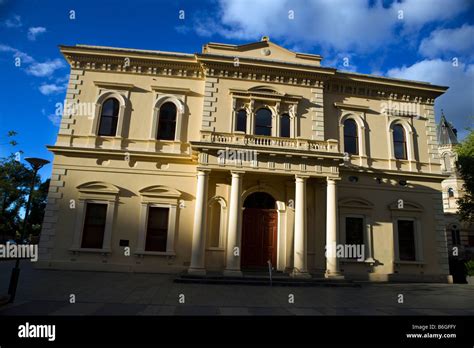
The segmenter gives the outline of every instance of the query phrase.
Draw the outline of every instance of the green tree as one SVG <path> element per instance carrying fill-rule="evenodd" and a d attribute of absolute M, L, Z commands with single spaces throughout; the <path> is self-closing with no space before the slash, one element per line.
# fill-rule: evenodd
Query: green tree
<path fill-rule="evenodd" d="M 469 135 L 455 148 L 458 155 L 457 168 L 464 182 L 463 188 L 464 190 L 464 196 L 458 200 L 459 210 L 459 215 L 463 221 L 474 222 L 474 149 L 474 131 L 471 130 Z"/>
<path fill-rule="evenodd" d="M 21 214 L 24 210 L 26 204 L 33 173 L 34 171 L 20 161 L 22 153 L 18 151 L 6 157 L 0 159 L 0 241 L 18 236 L 21 231 L 23 220 Z M 49 183 L 49 179 L 42 183 L 38 175 L 35 179 L 35 189 L 30 212 L 29 223 L 27 227 L 27 234 L 37 235 L 40 230 L 43 217 Z M 4 142 L 0 139 L 0 145 L 4 145 L 8 144 L 14 147 L 18 144 L 13 138 L 18 134 L 11 130 L 6 136 L 8 141 Z"/>

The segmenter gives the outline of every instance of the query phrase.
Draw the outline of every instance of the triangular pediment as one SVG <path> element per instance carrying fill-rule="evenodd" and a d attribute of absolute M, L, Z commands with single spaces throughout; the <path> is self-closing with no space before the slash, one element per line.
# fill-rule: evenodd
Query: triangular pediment
<path fill-rule="evenodd" d="M 249 58 L 278 61 L 282 62 L 320 66 L 321 56 L 313 54 L 300 53 L 289 50 L 268 40 L 265 36 L 261 41 L 240 45 L 235 45 L 216 43 L 208 43 L 203 48 L 203 54 L 223 55 L 235 57 Z"/>

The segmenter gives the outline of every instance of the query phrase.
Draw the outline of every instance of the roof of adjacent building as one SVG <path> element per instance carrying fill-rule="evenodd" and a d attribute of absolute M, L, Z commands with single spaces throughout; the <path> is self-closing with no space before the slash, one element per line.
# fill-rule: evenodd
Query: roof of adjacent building
<path fill-rule="evenodd" d="M 438 127 L 437 132 L 437 136 L 439 145 L 453 145 L 458 144 L 457 136 L 457 132 L 456 130 L 451 123 L 447 121 L 443 112 L 442 113 L 441 118 Z"/>

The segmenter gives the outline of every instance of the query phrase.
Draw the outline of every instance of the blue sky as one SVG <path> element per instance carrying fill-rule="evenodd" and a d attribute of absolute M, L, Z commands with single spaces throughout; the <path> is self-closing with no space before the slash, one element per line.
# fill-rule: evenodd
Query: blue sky
<path fill-rule="evenodd" d="M 423 81 L 449 86 L 448 92 L 436 100 L 437 120 L 443 107 L 446 116 L 459 129 L 461 138 L 467 134 L 464 128 L 473 126 L 474 106 L 474 2 L 467 0 L 415 0 L 393 1 L 359 0 L 244 0 L 182 1 L 139 0 L 105 1 L 0 0 L 0 85 L 0 157 L 14 150 L 4 144 L 7 130 L 17 130 L 19 145 L 15 151 L 21 149 L 27 157 L 36 156 L 52 160 L 52 155 L 44 146 L 54 144 L 58 127 L 58 118 L 55 114 L 56 104 L 63 102 L 69 69 L 58 49 L 59 44 L 85 44 L 185 52 L 199 52 L 203 44 L 210 41 L 240 44 L 260 40 L 261 36 L 268 35 L 272 41 L 292 50 L 321 54 L 324 58 L 322 64 L 340 69 Z M 50 175 L 51 164 L 40 171 L 44 179 Z M 73 10 L 75 18 L 70 17 Z"/>

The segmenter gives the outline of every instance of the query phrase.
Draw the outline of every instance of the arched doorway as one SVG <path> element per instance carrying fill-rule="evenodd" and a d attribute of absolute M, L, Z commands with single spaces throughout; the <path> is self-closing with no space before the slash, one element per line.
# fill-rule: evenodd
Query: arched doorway
<path fill-rule="evenodd" d="M 244 206 L 242 230 L 242 246 L 241 269 L 256 269 L 268 267 L 266 261 L 271 260 L 272 264 L 276 266 L 277 256 L 277 227 L 278 221 L 275 207 L 276 201 L 270 194 L 263 192 L 255 192 L 248 196 L 244 202 Z"/>

